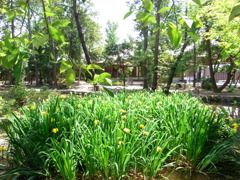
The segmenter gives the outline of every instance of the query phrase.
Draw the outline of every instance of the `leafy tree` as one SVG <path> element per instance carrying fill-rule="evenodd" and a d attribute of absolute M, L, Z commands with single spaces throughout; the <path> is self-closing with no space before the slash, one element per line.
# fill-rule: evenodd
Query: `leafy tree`
<path fill-rule="evenodd" d="M 227 86 L 237 70 L 238 60 L 240 57 L 239 52 L 240 38 L 238 37 L 239 27 L 239 23 L 237 19 L 231 19 L 229 23 L 229 14 L 231 13 L 231 9 L 237 2 L 237 0 L 229 1 L 225 0 L 220 2 L 218 1 L 207 1 L 205 5 L 200 9 L 199 14 L 203 20 L 205 28 L 205 32 L 203 35 L 206 41 L 206 48 L 208 60 L 210 71 L 211 82 L 213 87 L 213 92 L 220 92 Z M 217 67 L 220 63 L 226 65 L 227 74 L 227 78 L 224 84 L 219 88 L 216 83 L 215 74 L 218 70 L 213 66 Z M 214 46 L 218 46 L 219 51 L 213 54 L 212 48 L 214 42 Z M 219 58 L 216 60 L 214 60 L 213 57 L 215 55 Z M 225 62 L 228 61 L 228 63 Z"/>

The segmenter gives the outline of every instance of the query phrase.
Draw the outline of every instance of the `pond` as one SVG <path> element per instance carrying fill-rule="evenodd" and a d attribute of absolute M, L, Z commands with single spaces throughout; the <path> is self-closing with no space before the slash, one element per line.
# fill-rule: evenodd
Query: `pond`
<path fill-rule="evenodd" d="M 221 109 L 229 113 L 230 116 L 235 119 L 240 118 L 240 109 L 239 105 L 231 104 L 221 103 L 217 103 L 213 102 L 215 103 L 206 103 L 208 104 L 216 106 Z"/>

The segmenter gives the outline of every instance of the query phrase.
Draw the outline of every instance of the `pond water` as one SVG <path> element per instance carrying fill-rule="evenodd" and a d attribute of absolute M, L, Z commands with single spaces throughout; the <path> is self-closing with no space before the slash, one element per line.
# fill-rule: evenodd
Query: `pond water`
<path fill-rule="evenodd" d="M 237 105 L 232 104 L 231 106 L 231 104 L 215 103 L 210 103 L 211 105 L 216 106 L 219 108 L 224 110 L 229 113 L 230 116 L 235 119 L 238 118 L 240 118 L 240 107 Z"/>

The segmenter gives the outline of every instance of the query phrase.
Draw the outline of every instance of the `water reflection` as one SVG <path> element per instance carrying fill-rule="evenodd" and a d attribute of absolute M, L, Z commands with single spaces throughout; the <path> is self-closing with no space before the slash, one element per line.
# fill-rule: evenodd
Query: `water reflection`
<path fill-rule="evenodd" d="M 215 103 L 210 105 L 215 105 L 220 108 L 228 112 L 231 117 L 235 119 L 238 118 L 240 118 L 240 107 L 235 105 L 223 104 L 219 104 Z"/>

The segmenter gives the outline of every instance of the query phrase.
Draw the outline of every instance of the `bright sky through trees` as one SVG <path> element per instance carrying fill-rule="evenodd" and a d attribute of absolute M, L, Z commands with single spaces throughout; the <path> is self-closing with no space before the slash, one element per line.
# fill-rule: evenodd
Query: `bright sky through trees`
<path fill-rule="evenodd" d="M 128 17 L 127 19 L 123 20 L 124 15 L 129 11 L 129 7 L 127 7 L 126 2 L 125 0 L 95 0 L 94 2 L 93 0 L 94 6 L 94 10 L 96 10 L 99 14 L 97 19 L 95 20 L 101 25 L 102 29 L 101 30 L 105 39 L 105 30 L 107 26 L 107 20 L 117 22 L 119 26 L 117 30 L 117 34 L 120 38 L 120 41 L 124 41 L 122 40 L 127 39 L 128 35 L 135 37 L 137 36 L 137 32 L 134 32 L 134 29 L 133 16 Z"/>

